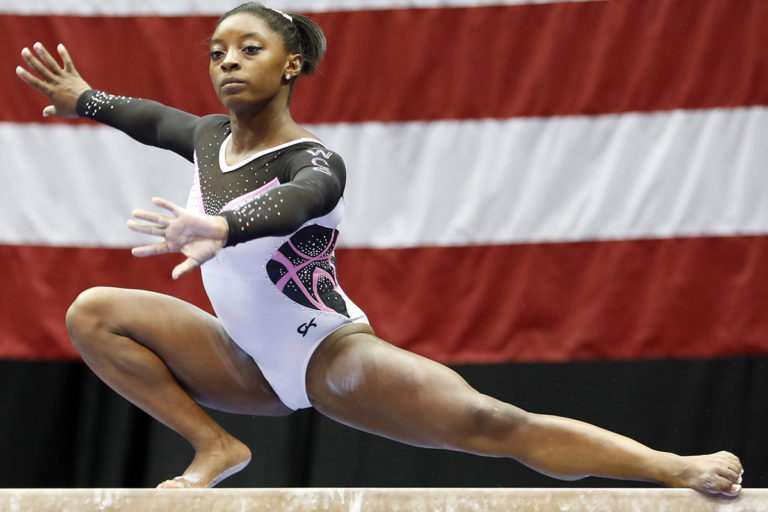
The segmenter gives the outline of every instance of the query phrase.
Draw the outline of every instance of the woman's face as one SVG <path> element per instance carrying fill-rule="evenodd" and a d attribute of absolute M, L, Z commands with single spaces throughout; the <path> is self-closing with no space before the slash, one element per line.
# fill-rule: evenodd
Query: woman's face
<path fill-rule="evenodd" d="M 272 100 L 286 83 L 284 76 L 291 68 L 292 56 L 285 51 L 281 36 L 273 31 L 260 17 L 249 13 L 238 13 L 224 19 L 214 31 L 210 44 L 210 75 L 217 94 L 224 106 L 231 110 L 243 106 L 266 103 Z"/>

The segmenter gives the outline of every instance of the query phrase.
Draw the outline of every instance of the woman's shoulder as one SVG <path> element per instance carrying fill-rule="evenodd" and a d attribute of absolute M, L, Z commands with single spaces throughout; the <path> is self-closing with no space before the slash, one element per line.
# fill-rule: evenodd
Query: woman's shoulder
<path fill-rule="evenodd" d="M 337 151 L 328 148 L 324 142 L 314 138 L 302 138 L 295 141 L 286 148 L 285 152 L 291 159 L 299 162 L 304 161 L 310 162 L 314 160 L 320 159 L 328 161 L 332 160 L 338 164 L 343 165 L 343 160 Z"/>
<path fill-rule="evenodd" d="M 214 136 L 215 138 L 218 135 L 224 137 L 231 131 L 230 126 L 230 121 L 229 116 L 222 114 L 209 114 L 200 117 L 196 120 L 194 130 L 194 139 L 196 144 L 206 137 Z"/>
<path fill-rule="evenodd" d="M 228 115 L 222 114 L 207 114 L 209 115 L 204 115 L 199 118 L 198 121 L 199 126 L 209 129 L 221 128 L 225 127 L 229 130 L 230 119 Z"/>
<path fill-rule="evenodd" d="M 300 170 L 310 168 L 332 177 L 343 180 L 346 172 L 344 161 L 337 152 L 329 148 L 322 142 L 316 139 L 299 139 L 286 148 L 282 156 L 284 164 L 283 169 L 287 180 L 293 179 Z"/>

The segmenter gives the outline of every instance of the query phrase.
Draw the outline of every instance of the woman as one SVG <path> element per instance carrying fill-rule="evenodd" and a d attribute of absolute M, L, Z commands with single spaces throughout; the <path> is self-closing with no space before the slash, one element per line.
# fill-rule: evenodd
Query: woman
<path fill-rule="evenodd" d="M 338 422 L 410 444 L 514 459 L 538 471 L 561 479 L 577 479 L 589 475 L 646 481 L 732 496 L 739 494 L 742 470 L 739 459 L 728 452 L 689 457 L 655 451 L 630 439 L 575 420 L 529 413 L 475 391 L 451 369 L 378 340 L 363 313 L 338 287 L 333 250 L 343 209 L 344 161 L 291 119 L 289 104 L 295 78 L 314 71 L 325 51 L 325 40 L 319 28 L 306 17 L 246 3 L 222 15 L 210 40 L 210 75 L 217 94 L 230 115 L 195 116 L 146 100 L 118 97 L 95 91 L 79 76 L 64 46 L 57 47 L 63 67 L 39 43 L 21 54 L 36 75 L 18 66 L 19 77 L 51 99 L 43 114 L 64 117 L 84 116 L 112 125 L 144 143 L 175 151 L 196 164 L 195 180 L 186 209 L 158 197 L 153 203 L 169 211 L 167 215 L 137 210 L 129 228 L 163 238 L 162 242 L 133 249 L 137 257 L 179 251 L 187 257 L 171 273 L 175 279 L 199 266 L 217 318 L 172 297 L 144 291 L 100 288 L 84 291 L 68 310 L 67 325 L 73 342 L 87 364 L 117 392 L 189 440 L 197 453 L 184 473 L 159 487 L 210 487 L 244 467 L 252 457 L 248 448 L 215 423 L 198 404 L 241 414 L 285 415 L 298 408 L 312 407 Z"/>

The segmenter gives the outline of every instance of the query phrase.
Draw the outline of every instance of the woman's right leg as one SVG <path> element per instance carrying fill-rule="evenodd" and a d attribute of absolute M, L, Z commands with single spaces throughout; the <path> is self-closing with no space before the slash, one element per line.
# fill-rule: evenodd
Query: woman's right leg
<path fill-rule="evenodd" d="M 137 406 L 187 439 L 196 451 L 194 460 L 181 477 L 159 484 L 164 487 L 209 487 L 245 466 L 250 459 L 250 449 L 226 432 L 198 404 L 229 412 L 264 415 L 285 415 L 292 412 L 280 402 L 254 361 L 231 340 L 215 317 L 190 304 L 172 297 L 147 291 L 110 288 L 93 288 L 82 293 L 67 311 L 67 327 L 74 345 L 87 365 L 110 387 Z"/>

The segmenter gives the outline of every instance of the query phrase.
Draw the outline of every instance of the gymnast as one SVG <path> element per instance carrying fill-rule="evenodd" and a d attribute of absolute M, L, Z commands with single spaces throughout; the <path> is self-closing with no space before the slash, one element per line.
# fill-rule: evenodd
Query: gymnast
<path fill-rule="evenodd" d="M 136 209 L 127 224 L 135 231 L 161 237 L 160 242 L 133 248 L 133 254 L 141 257 L 177 251 L 187 257 L 171 271 L 175 279 L 199 267 L 216 317 L 176 298 L 146 291 L 98 287 L 82 292 L 67 311 L 66 324 L 73 343 L 88 366 L 115 391 L 187 439 L 196 453 L 183 474 L 158 485 L 164 488 L 213 486 L 250 463 L 251 450 L 216 423 L 200 406 L 239 414 L 279 416 L 309 406 L 340 423 L 414 446 L 455 450 L 480 455 L 511 458 L 543 474 L 569 481 L 591 476 L 659 483 L 671 487 L 689 487 L 706 493 L 738 496 L 743 468 L 737 457 L 727 452 L 688 457 L 654 450 L 628 438 L 573 419 L 530 413 L 475 391 L 452 369 L 377 339 L 364 314 L 340 289 L 333 252 L 344 207 L 345 166 L 341 157 L 292 120 L 289 105 L 296 79 L 315 70 L 325 52 L 325 38 L 320 28 L 305 15 L 281 12 L 249 1 L 221 15 L 211 37 L 209 73 L 217 96 L 230 114 L 196 116 L 148 100 L 116 96 L 92 89 L 80 76 L 63 44 L 57 47 L 61 65 L 40 42 L 22 50 L 22 58 L 34 73 L 19 65 L 16 75 L 50 99 L 43 116 L 84 117 L 118 128 L 142 143 L 174 151 L 195 164 L 195 175 L 186 208 L 159 197 L 152 200 L 166 214 Z"/>

